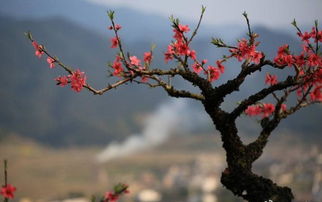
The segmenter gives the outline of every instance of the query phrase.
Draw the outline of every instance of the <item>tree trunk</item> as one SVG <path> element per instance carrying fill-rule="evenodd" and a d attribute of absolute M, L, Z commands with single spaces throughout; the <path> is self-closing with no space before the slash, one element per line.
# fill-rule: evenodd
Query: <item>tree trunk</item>
<path fill-rule="evenodd" d="M 207 100 L 204 104 L 206 110 L 212 119 L 214 124 L 221 134 L 223 146 L 226 152 L 226 159 L 228 166 L 222 174 L 221 179 L 222 184 L 236 195 L 250 202 L 291 202 L 294 197 L 290 188 L 286 187 L 281 187 L 274 183 L 270 180 L 252 173 L 252 165 L 255 160 L 261 156 L 263 147 L 248 147 L 243 144 L 238 135 L 238 131 L 234 120 L 231 120 L 229 115 L 219 109 L 215 110 L 213 106 Z"/>
<path fill-rule="evenodd" d="M 222 174 L 221 181 L 224 186 L 231 191 L 236 195 L 250 202 L 291 202 L 294 197 L 290 188 L 286 187 L 281 187 L 274 183 L 270 180 L 252 173 L 252 165 L 255 160 L 252 154 L 248 151 L 244 145 L 237 144 L 237 140 L 231 140 L 237 137 L 233 135 L 222 132 L 222 137 L 224 144 L 224 148 L 226 151 L 226 159 L 228 166 Z M 231 132 L 235 131 L 233 125 L 228 129 L 226 129 L 226 132 Z"/>
<path fill-rule="evenodd" d="M 222 174 L 221 181 L 224 186 L 235 194 L 250 202 L 291 202 L 293 198 L 294 198 L 290 188 L 286 187 L 281 187 L 274 183 L 270 180 L 252 173 L 251 171 L 247 170 L 240 170 L 232 172 L 227 168 Z"/>

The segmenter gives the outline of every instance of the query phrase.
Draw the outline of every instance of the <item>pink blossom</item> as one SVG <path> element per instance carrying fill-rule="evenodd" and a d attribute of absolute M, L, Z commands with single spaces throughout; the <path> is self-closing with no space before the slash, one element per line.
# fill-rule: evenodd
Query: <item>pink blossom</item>
<path fill-rule="evenodd" d="M 245 114 L 247 114 L 249 116 L 255 116 L 260 114 L 261 112 L 261 107 L 258 105 L 255 105 L 251 106 L 247 106 L 249 107 L 245 110 Z"/>
<path fill-rule="evenodd" d="M 251 59 L 255 64 L 259 64 L 262 57 L 263 57 L 263 53 L 258 51 L 255 51 L 251 53 Z"/>
<path fill-rule="evenodd" d="M 167 53 L 166 51 L 164 55 L 165 57 L 165 61 L 167 64 L 168 61 L 173 59 L 173 54 L 175 53 L 172 45 L 168 45 L 167 49 Z"/>
<path fill-rule="evenodd" d="M 117 37 L 113 37 L 112 39 L 111 37 L 111 48 L 117 48 L 119 43 L 119 39 Z"/>
<path fill-rule="evenodd" d="M 147 63 L 151 63 L 152 57 L 152 53 L 150 50 L 149 52 L 145 52 L 144 55 L 144 62 Z"/>
<path fill-rule="evenodd" d="M 14 192 L 16 191 L 16 187 L 12 186 L 11 184 L 7 184 L 7 185 L 2 187 L 0 193 L 3 197 L 9 199 L 9 198 L 12 199 L 14 198 Z"/>
<path fill-rule="evenodd" d="M 117 55 L 112 65 L 112 67 L 114 70 L 113 75 L 116 76 L 120 76 L 120 75 L 124 70 L 122 66 L 121 59 L 122 58 L 118 55 Z"/>
<path fill-rule="evenodd" d="M 303 41 L 307 43 L 309 43 L 309 39 L 312 37 L 311 33 L 306 32 L 302 33 L 298 32 L 297 34 L 301 39 Z"/>
<path fill-rule="evenodd" d="M 199 74 L 202 70 L 202 68 L 200 64 L 196 63 L 195 62 L 192 66 L 193 69 L 195 73 Z"/>
<path fill-rule="evenodd" d="M 261 104 L 249 106 L 248 107 L 245 111 L 245 114 L 249 116 L 254 116 L 262 114 L 263 118 L 266 117 L 270 116 L 275 110 L 275 105 L 274 105 L 270 103 L 265 103 Z M 282 107 L 282 110 L 284 106 L 280 106 Z M 285 106 L 286 107 L 286 104 Z"/>
<path fill-rule="evenodd" d="M 40 45 L 35 41 L 33 41 L 32 44 L 35 49 L 35 54 L 38 58 L 42 58 L 41 57 L 44 53 L 42 45 Z"/>
<path fill-rule="evenodd" d="M 209 77 L 210 77 L 209 80 L 211 82 L 219 79 L 220 75 L 220 71 L 219 69 L 209 65 L 208 67 Z"/>
<path fill-rule="evenodd" d="M 68 84 L 69 80 L 67 76 L 60 76 L 55 79 L 57 81 L 57 85 L 64 86 L 66 86 Z"/>
<path fill-rule="evenodd" d="M 276 75 L 272 75 L 268 73 L 267 72 L 265 79 L 265 83 L 268 85 L 273 85 L 277 84 L 278 80 L 277 82 L 277 76 Z"/>
<path fill-rule="evenodd" d="M 52 58 L 51 57 L 47 57 L 47 63 L 48 63 L 50 68 L 54 68 L 55 66 L 55 60 Z"/>
<path fill-rule="evenodd" d="M 275 110 L 275 106 L 273 104 L 269 103 L 264 103 L 262 107 L 262 109 L 263 117 L 267 117 L 271 115 Z"/>
<path fill-rule="evenodd" d="M 117 24 L 115 26 L 115 30 L 119 30 L 123 27 L 121 25 Z"/>
<path fill-rule="evenodd" d="M 209 61 L 207 59 L 203 59 L 201 62 L 203 66 L 205 64 Z"/>
<path fill-rule="evenodd" d="M 183 32 L 189 32 L 190 30 L 189 26 L 187 25 L 183 25 L 179 24 L 178 26 L 180 31 Z"/>
<path fill-rule="evenodd" d="M 194 60 L 196 60 L 196 51 L 194 50 L 187 50 L 186 55 L 190 57 Z"/>
<path fill-rule="evenodd" d="M 317 101 L 322 102 L 322 86 L 320 86 L 316 87 L 310 94 L 310 97 L 312 101 Z"/>
<path fill-rule="evenodd" d="M 221 73 L 224 73 L 225 69 L 224 65 L 222 65 L 222 61 L 218 60 L 217 59 L 216 64 L 219 69 Z"/>
<path fill-rule="evenodd" d="M 140 66 L 140 62 L 142 62 L 135 56 L 130 56 L 130 61 L 131 65 Z"/>
<path fill-rule="evenodd" d="M 147 76 L 142 76 L 141 79 L 141 81 L 145 83 L 148 82 L 149 77 Z"/>
<path fill-rule="evenodd" d="M 281 111 L 283 112 L 287 110 L 287 105 L 285 104 L 281 104 Z"/>
<path fill-rule="evenodd" d="M 84 72 L 82 72 L 78 69 L 72 73 L 69 78 L 70 78 L 71 86 L 71 87 L 74 91 L 79 92 L 81 91 L 84 85 L 86 85 L 86 76 Z"/>

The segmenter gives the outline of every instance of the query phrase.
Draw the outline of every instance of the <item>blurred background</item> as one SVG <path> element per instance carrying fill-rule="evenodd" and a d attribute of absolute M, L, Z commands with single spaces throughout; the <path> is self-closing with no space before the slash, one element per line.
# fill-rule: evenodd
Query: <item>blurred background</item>
<path fill-rule="evenodd" d="M 92 194 L 100 196 L 118 182 L 129 183 L 131 193 L 122 201 L 206 202 L 239 201 L 220 184 L 220 176 L 225 166 L 225 156 L 218 133 L 205 113 L 200 103 L 181 99 L 170 99 L 161 89 L 152 89 L 134 84 L 124 86 L 100 96 L 94 96 L 86 91 L 79 93 L 55 85 L 54 77 L 65 74 L 60 68 L 50 70 L 46 61 L 35 57 L 33 48 L 23 33 L 31 30 L 35 39 L 66 64 L 86 72 L 90 84 L 98 88 L 103 87 L 109 82 L 107 63 L 113 61 L 116 53 L 114 49 L 110 49 L 110 39 L 114 35 L 106 28 L 111 25 L 105 12 L 110 9 L 116 12 L 116 22 L 124 28 L 119 32 L 127 51 L 142 58 L 144 52 L 150 50 L 151 44 L 156 44 L 153 65 L 159 68 L 169 68 L 171 64 L 164 64 L 163 55 L 172 38 L 172 30 L 168 17 L 173 15 L 192 28 L 196 25 L 203 4 L 207 9 L 199 33 L 192 44 L 199 59 L 207 59 L 211 65 L 226 52 L 210 45 L 211 37 L 219 37 L 228 43 L 235 44 L 237 39 L 246 37 L 247 26 L 241 14 L 246 10 L 254 31 L 259 34 L 261 43 L 258 49 L 265 52 L 268 58 L 273 58 L 279 45 L 290 44 L 292 52 L 300 52 L 301 44 L 296 35 L 296 30 L 289 24 L 296 18 L 299 26 L 308 32 L 316 19 L 322 21 L 322 0 L 284 0 L 259 1 L 254 0 L 234 1 L 204 1 L 182 0 L 173 1 L 121 0 L 3 0 L 0 9 L 0 159 L 9 159 L 9 181 L 18 188 L 15 201 L 88 201 Z M 254 165 L 255 172 L 270 178 L 279 184 L 291 187 L 297 201 L 322 201 L 322 127 L 321 104 L 303 110 L 283 121 L 274 133 L 262 156 Z M 230 110 L 242 99 L 264 86 L 265 71 L 250 77 L 239 92 L 226 97 L 224 108 Z M 249 142 L 255 138 L 259 130 L 257 120 L 241 117 L 238 123 L 240 135 L 245 142 Z M 234 60 L 227 64 L 225 73 L 218 84 L 232 77 L 239 71 L 240 65 Z M 182 89 L 197 90 L 178 80 L 176 84 Z M 287 71 L 275 72 L 281 80 Z M 3 171 L 1 166 L 0 181 L 3 185 Z"/>

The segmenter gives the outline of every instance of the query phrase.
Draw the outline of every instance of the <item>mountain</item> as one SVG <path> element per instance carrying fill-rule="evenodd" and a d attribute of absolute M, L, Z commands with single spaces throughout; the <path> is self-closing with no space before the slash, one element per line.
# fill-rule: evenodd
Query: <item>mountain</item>
<path fill-rule="evenodd" d="M 79 68 L 87 73 L 89 83 L 96 87 L 106 86 L 107 77 L 106 63 L 113 60 L 116 51 L 109 48 L 110 44 L 109 39 L 112 35 L 108 32 L 105 37 L 94 31 L 61 17 L 57 17 L 41 19 L 25 20 L 4 16 L 0 16 L 0 56 L 1 60 L 0 67 L 0 131 L 13 132 L 53 146 L 105 144 L 113 140 L 120 140 L 140 130 L 140 125 L 144 116 L 167 98 L 166 94 L 158 89 L 150 89 L 145 87 L 134 85 L 125 86 L 101 96 L 95 96 L 85 91 L 78 94 L 67 88 L 57 87 L 53 79 L 64 72 L 58 69 L 50 70 L 46 62 L 35 57 L 33 48 L 28 40 L 24 36 L 24 32 L 30 30 L 38 41 L 46 46 L 49 51 L 57 56 L 66 64 Z M 319 134 L 321 130 L 320 118 L 321 106 L 316 106 L 304 110 L 283 122 L 281 128 L 307 133 Z M 259 27 L 253 29 L 260 34 L 262 43 L 261 50 L 269 51 L 271 57 L 279 45 L 288 42 L 293 47 L 299 44 L 289 35 Z M 213 47 L 209 42 L 210 38 L 198 37 L 192 45 L 198 52 L 198 57 L 212 59 L 211 64 L 218 57 L 226 53 Z M 238 100 L 255 90 L 254 86 L 260 87 L 259 83 L 263 83 L 263 76 L 253 74 L 253 78 L 243 85 L 242 93 L 237 93 L 227 97 L 228 103 L 227 108 L 234 106 Z M 151 42 L 149 38 L 140 38 L 142 39 L 127 42 L 127 49 L 133 54 L 139 55 L 148 50 Z M 165 43 L 159 42 L 155 54 L 155 64 L 164 64 L 162 53 L 165 49 L 170 39 Z M 238 72 L 238 66 L 237 62 L 231 62 L 220 82 Z M 255 126 L 248 121 L 241 120 L 240 128 L 248 134 L 253 133 Z M 203 110 L 200 104 L 191 106 Z M 205 130 L 213 130 L 211 123 Z M 183 84 L 179 83 L 182 88 L 190 88 Z M 308 121 L 301 121 L 313 117 Z"/>
<path fill-rule="evenodd" d="M 0 17 L 0 24 L 1 28 L 0 53 L 1 62 L 0 69 L 0 92 L 1 98 L 0 103 L 1 109 L 0 128 L 7 129 L 36 139 L 45 143 L 56 145 L 69 144 L 80 144 L 105 143 L 112 139 L 119 139 L 133 132 L 138 126 L 135 122 L 138 116 L 153 109 L 154 103 L 161 101 L 165 98 L 164 94 L 157 90 L 151 90 L 134 85 L 122 87 L 115 91 L 111 91 L 108 95 L 94 96 L 86 91 L 79 94 L 71 92 L 70 89 L 57 87 L 53 79 L 65 72 L 58 70 L 50 70 L 46 62 L 35 57 L 33 48 L 28 40 L 24 36 L 25 31 L 32 30 L 35 38 L 68 65 L 82 69 L 87 73 L 90 82 L 93 86 L 102 87 L 106 85 L 107 76 L 106 63 L 113 60 L 115 52 L 109 48 L 110 42 L 105 38 L 65 20 L 58 18 L 41 21 L 19 21 L 5 17 Z M 134 47 L 138 50 L 142 47 Z"/>
<path fill-rule="evenodd" d="M 0 12 L 7 16 L 13 17 L 17 19 L 41 19 L 57 17 L 61 17 L 88 29 L 92 30 L 102 35 L 106 35 L 107 33 L 106 29 L 110 22 L 106 14 L 107 10 L 115 10 L 116 22 L 120 24 L 124 27 L 123 31 L 124 35 L 128 41 L 144 39 L 153 42 L 163 42 L 168 41 L 172 29 L 169 19 L 167 18 L 156 15 L 150 13 L 148 14 L 127 8 L 119 7 L 110 7 L 99 5 L 83 0 L 27 0 L 12 0 L 1 3 Z M 247 27 L 240 27 L 240 25 L 225 25 L 214 27 L 208 27 L 201 24 L 201 29 L 200 34 L 204 36 L 214 35 L 225 36 L 226 39 L 231 39 L 235 38 L 240 34 L 242 29 Z M 181 19 L 184 24 L 196 25 L 197 22 L 190 22 L 184 19 Z M 225 30 L 223 34 L 222 30 Z"/>

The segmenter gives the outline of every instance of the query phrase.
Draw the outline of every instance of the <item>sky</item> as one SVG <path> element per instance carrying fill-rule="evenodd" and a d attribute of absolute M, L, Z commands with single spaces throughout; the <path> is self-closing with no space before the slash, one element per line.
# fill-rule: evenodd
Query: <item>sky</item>
<path fill-rule="evenodd" d="M 198 19 L 202 5 L 206 6 L 207 9 L 203 23 L 211 25 L 220 25 L 228 23 L 235 24 L 240 24 L 244 22 L 241 15 L 245 10 L 248 14 L 250 19 L 253 24 L 260 24 L 269 27 L 281 28 L 290 24 L 293 20 L 295 18 L 299 24 L 313 25 L 315 20 L 322 21 L 322 0 L 86 0 L 88 1 L 99 4 L 112 7 L 126 7 L 167 17 L 173 14 L 177 17 L 196 21 Z"/>

